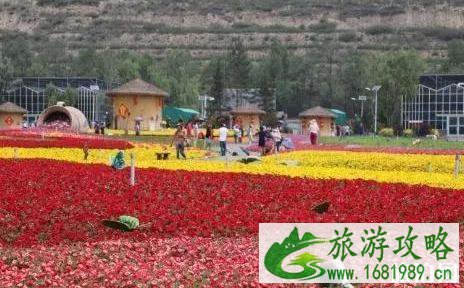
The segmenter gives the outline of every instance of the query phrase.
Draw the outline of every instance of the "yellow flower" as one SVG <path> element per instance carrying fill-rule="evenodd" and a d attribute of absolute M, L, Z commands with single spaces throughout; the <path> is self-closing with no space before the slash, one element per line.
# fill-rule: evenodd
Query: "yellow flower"
<path fill-rule="evenodd" d="M 126 164 L 129 162 L 131 152 L 135 155 L 136 166 L 140 168 L 156 168 L 163 169 L 214 172 L 228 172 L 258 174 L 284 175 L 292 177 L 306 177 L 320 179 L 356 179 L 373 180 L 378 182 L 416 184 L 447 188 L 464 189 L 464 177 L 453 178 L 454 156 L 414 155 L 356 152 L 301 151 L 265 157 L 262 161 L 249 164 L 243 164 L 236 161 L 223 161 L 225 159 L 205 160 L 205 151 L 192 148 L 187 149 L 187 160 L 175 160 L 175 150 L 171 147 L 167 147 L 155 144 L 138 144 L 135 148 L 125 151 Z M 15 149 L 18 158 L 41 158 L 83 163 L 109 165 L 111 157 L 115 155 L 118 150 L 91 149 L 89 157 L 85 161 L 82 149 L 41 148 L 0 148 L 0 158 L 15 158 Z M 165 151 L 170 153 L 170 160 L 164 161 L 157 160 L 155 153 Z M 298 165 L 284 165 L 289 160 Z"/>

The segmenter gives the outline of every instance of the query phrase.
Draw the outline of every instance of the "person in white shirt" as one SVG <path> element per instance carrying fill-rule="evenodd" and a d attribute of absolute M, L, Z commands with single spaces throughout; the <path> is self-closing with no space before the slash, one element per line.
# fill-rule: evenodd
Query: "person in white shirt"
<path fill-rule="evenodd" d="M 219 130 L 219 140 L 220 146 L 221 156 L 225 156 L 226 154 L 226 147 L 228 130 L 225 124 L 222 124 L 220 129 Z"/>
<path fill-rule="evenodd" d="M 198 146 L 197 145 L 197 143 L 199 135 L 199 126 L 198 122 L 195 122 L 193 126 L 194 140 L 194 147 Z"/>
<path fill-rule="evenodd" d="M 275 152 L 279 152 L 280 151 L 280 147 L 282 143 L 282 136 L 280 132 L 279 128 L 276 128 L 272 130 L 271 134 L 273 138 L 274 144 L 274 150 Z"/>
<path fill-rule="evenodd" d="M 310 134 L 310 140 L 312 145 L 316 145 L 317 144 L 317 140 L 319 132 L 319 130 L 320 130 L 316 120 L 314 119 L 313 118 L 310 122 L 309 130 Z"/>

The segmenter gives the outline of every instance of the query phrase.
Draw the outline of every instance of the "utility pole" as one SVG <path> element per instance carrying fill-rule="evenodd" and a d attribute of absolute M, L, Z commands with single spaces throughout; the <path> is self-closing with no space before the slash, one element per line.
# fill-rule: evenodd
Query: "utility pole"
<path fill-rule="evenodd" d="M 370 88 L 366 88 L 366 90 L 370 91 L 375 93 L 375 99 L 374 116 L 374 135 L 378 134 L 377 133 L 377 128 L 378 110 L 378 91 L 380 90 L 381 86 L 379 85 L 375 85 L 374 87 Z"/>

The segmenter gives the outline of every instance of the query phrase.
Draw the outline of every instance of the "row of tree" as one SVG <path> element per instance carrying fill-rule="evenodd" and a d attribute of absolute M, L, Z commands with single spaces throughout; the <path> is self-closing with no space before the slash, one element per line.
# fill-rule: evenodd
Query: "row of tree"
<path fill-rule="evenodd" d="M 64 44 L 60 42 L 51 42 L 38 51 L 33 51 L 28 40 L 22 37 L 16 37 L 3 42 L 0 51 L 0 91 L 7 88 L 11 80 L 18 76 L 74 76 L 97 77 L 115 85 L 123 83 L 137 77 L 156 84 L 170 93 L 170 102 L 175 105 L 197 108 L 198 102 L 198 95 L 207 93 L 216 99 L 212 106 L 217 112 L 222 106 L 224 88 L 252 88 L 259 89 L 266 111 L 275 109 L 286 112 L 291 116 L 295 116 L 304 109 L 317 105 L 344 110 L 353 116 L 359 112 L 359 104 L 351 99 L 363 95 L 372 96 L 364 89 L 373 85 L 382 85 L 379 95 L 379 119 L 383 126 L 399 127 L 400 100 L 401 96 L 410 97 L 414 95 L 419 75 L 427 71 L 442 72 L 454 72 L 464 68 L 464 41 L 454 41 L 449 44 L 449 57 L 439 62 L 422 58 L 416 50 L 404 50 L 384 52 L 367 52 L 355 50 L 341 50 L 330 41 L 299 55 L 277 41 L 272 41 L 268 55 L 260 60 L 250 59 L 242 42 L 236 39 L 231 42 L 229 49 L 221 55 L 205 61 L 193 59 L 188 51 L 176 50 L 169 51 L 166 57 L 160 59 L 144 54 L 129 51 L 97 50 L 92 48 L 82 49 L 75 55 L 68 52 Z M 364 114 L 367 126 L 371 123 L 372 101 L 369 101 Z"/>

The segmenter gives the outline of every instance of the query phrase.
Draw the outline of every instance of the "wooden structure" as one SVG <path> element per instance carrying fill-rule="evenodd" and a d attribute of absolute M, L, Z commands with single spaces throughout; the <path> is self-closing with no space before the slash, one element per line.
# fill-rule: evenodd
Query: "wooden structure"
<path fill-rule="evenodd" d="M 27 110 L 13 103 L 9 102 L 6 102 L 0 105 L 0 129 L 20 129 L 22 128 L 23 116 L 27 114 Z"/>
<path fill-rule="evenodd" d="M 140 122 L 140 130 L 148 130 L 152 131 L 161 127 L 162 119 L 162 114 L 164 103 L 164 98 L 168 96 L 168 93 L 155 86 L 140 79 L 135 79 L 107 93 L 112 99 L 113 111 L 113 128 L 117 129 L 132 130 L 134 129 L 136 122 Z"/>
<path fill-rule="evenodd" d="M 302 112 L 299 115 L 301 126 L 301 130 L 302 134 L 309 134 L 309 128 L 311 119 L 315 119 L 320 129 L 320 136 L 333 136 L 333 130 L 335 127 L 335 121 L 336 115 L 329 110 L 319 106 L 317 106 Z"/>
<path fill-rule="evenodd" d="M 242 128 L 246 130 L 250 125 L 251 124 L 253 125 L 254 129 L 258 129 L 261 124 L 261 117 L 267 113 L 263 110 L 262 110 L 255 106 L 242 106 L 244 107 L 239 107 L 234 109 L 230 112 L 233 117 L 233 122 L 240 125 Z"/>

